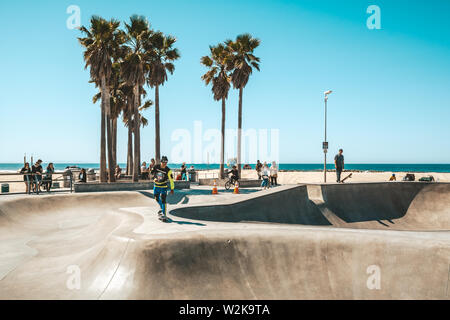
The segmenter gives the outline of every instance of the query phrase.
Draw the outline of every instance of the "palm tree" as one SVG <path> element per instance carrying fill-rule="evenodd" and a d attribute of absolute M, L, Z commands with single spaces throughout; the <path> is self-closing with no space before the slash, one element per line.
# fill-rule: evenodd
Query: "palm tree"
<path fill-rule="evenodd" d="M 178 59 L 180 55 L 177 49 L 172 47 L 177 40 L 171 36 L 166 36 L 159 31 L 152 34 L 150 40 L 147 44 L 147 49 L 151 54 L 150 68 L 147 74 L 147 82 L 150 87 L 155 88 L 155 159 L 158 164 L 161 158 L 160 149 L 160 127 L 159 104 L 159 86 L 164 84 L 168 78 L 167 71 L 171 74 L 173 74 L 175 67 L 172 62 Z"/>
<path fill-rule="evenodd" d="M 107 116 L 107 128 L 109 121 L 110 134 L 111 138 L 108 142 L 108 155 L 109 169 L 115 168 L 117 161 L 117 120 L 122 112 L 126 113 L 127 109 L 127 99 L 125 91 L 122 89 L 125 87 L 122 77 L 121 79 L 120 67 L 120 63 L 113 63 L 109 89 L 110 91 L 110 117 Z M 92 100 L 94 104 L 101 99 L 101 92 L 98 92 L 93 98 Z M 115 180 L 113 176 L 113 181 Z"/>
<path fill-rule="evenodd" d="M 220 178 L 224 179 L 224 156 L 225 134 L 225 101 L 228 97 L 228 93 L 231 85 L 230 84 L 231 80 L 228 69 L 231 61 L 231 56 L 229 48 L 222 44 L 215 46 L 210 46 L 211 56 L 203 56 L 201 59 L 201 64 L 210 69 L 200 78 L 208 85 L 212 82 L 212 92 L 215 101 L 222 101 L 222 113 L 221 136 L 220 172 Z"/>
<path fill-rule="evenodd" d="M 134 110 L 133 97 L 133 87 L 124 82 L 121 86 L 121 90 L 124 95 L 125 103 L 123 115 L 123 121 L 125 125 L 128 129 L 127 150 L 127 160 L 126 175 L 132 175 L 133 167 L 133 124 L 132 122 Z"/>
<path fill-rule="evenodd" d="M 250 34 L 241 34 L 243 35 L 238 35 L 235 41 L 227 40 L 226 44 L 233 53 L 233 57 L 231 79 L 234 88 L 239 90 L 238 126 L 237 157 L 237 159 L 239 174 L 241 173 L 241 149 L 242 127 L 242 105 L 243 89 L 247 84 L 254 67 L 259 71 L 259 66 L 260 58 L 254 56 L 253 52 L 260 44 L 260 40 L 252 37 Z"/>
<path fill-rule="evenodd" d="M 112 164 L 110 167 L 115 168 L 117 161 L 117 120 L 121 113 L 126 111 L 126 98 L 125 93 L 121 90 L 124 83 L 123 79 L 121 77 L 120 67 L 120 63 L 114 63 L 113 65 L 111 81 L 110 92 L 110 103 L 111 113 L 110 117 L 111 127 L 111 133 L 112 137 L 111 142 L 111 152 Z"/>
<path fill-rule="evenodd" d="M 122 75 L 127 84 L 133 87 L 132 95 L 133 99 L 133 117 L 135 120 L 133 123 L 134 145 L 133 181 L 138 181 L 140 165 L 139 163 L 140 155 L 140 125 L 139 120 L 140 88 L 145 84 L 145 76 L 148 72 L 149 67 L 148 62 L 150 58 L 149 53 L 146 49 L 146 44 L 152 33 L 148 22 L 145 17 L 134 15 L 130 19 L 130 23 L 125 25 L 127 32 L 127 41 L 125 45 L 126 54 L 122 64 Z"/>
<path fill-rule="evenodd" d="M 128 128 L 128 137 L 127 160 L 127 174 L 132 176 L 133 169 L 133 165 L 134 161 L 133 152 L 132 138 L 134 127 L 134 119 L 133 115 L 134 113 L 131 107 L 131 104 L 127 104 L 125 111 L 123 114 L 123 121 L 124 125 Z M 147 119 L 143 116 L 143 112 L 149 108 L 153 105 L 153 101 L 148 99 L 145 103 L 138 108 L 139 112 L 139 121 L 142 127 L 146 127 L 149 123 Z M 137 159 L 137 162 L 140 163 L 140 159 Z"/>
<path fill-rule="evenodd" d="M 121 44 L 121 33 L 119 29 L 120 22 L 114 19 L 109 21 L 97 16 L 93 16 L 90 21 L 91 23 L 89 30 L 84 26 L 80 27 L 80 31 L 86 36 L 77 38 L 80 43 L 85 49 L 84 54 L 85 68 L 90 67 L 90 76 L 92 81 L 100 88 L 101 94 L 101 139 L 100 143 L 101 147 L 100 156 L 100 182 L 106 182 L 106 147 L 105 130 L 106 118 L 110 113 L 110 108 L 109 81 L 112 70 L 112 62 L 113 58 L 117 53 Z M 110 165 L 110 179 L 114 174 L 111 175 L 111 162 Z"/>

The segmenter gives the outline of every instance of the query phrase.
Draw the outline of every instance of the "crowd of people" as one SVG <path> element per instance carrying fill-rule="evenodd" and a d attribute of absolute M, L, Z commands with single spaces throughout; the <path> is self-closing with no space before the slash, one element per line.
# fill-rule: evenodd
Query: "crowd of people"
<path fill-rule="evenodd" d="M 156 162 L 154 158 L 152 158 L 150 163 L 148 164 L 144 161 L 142 164 L 140 169 L 141 173 L 141 179 L 144 180 L 154 180 L 154 169 L 156 165 Z M 188 169 L 186 164 L 187 163 L 183 162 L 180 169 L 180 173 L 175 177 L 173 177 L 175 181 L 176 180 L 183 180 L 188 181 L 189 179 L 189 173 L 192 173 L 194 170 L 194 166 L 192 166 Z"/>
<path fill-rule="evenodd" d="M 23 176 L 23 180 L 25 184 L 27 193 L 34 192 L 39 193 L 42 187 L 49 193 L 53 185 L 52 176 L 55 172 L 54 163 L 49 163 L 44 173 L 41 158 L 37 162 L 30 167 L 30 163 L 26 162 L 20 172 Z M 270 165 L 266 162 L 261 163 L 258 159 L 255 168 L 258 178 L 261 182 L 261 189 L 267 189 L 271 187 L 278 186 L 278 174 L 279 168 L 276 162 L 272 161 Z M 143 180 L 154 180 L 155 168 L 157 164 L 153 157 L 149 164 L 144 161 L 140 168 L 140 178 Z M 340 149 L 334 160 L 337 178 L 336 181 L 341 183 L 341 174 L 344 168 L 344 163 L 343 150 Z M 184 161 L 181 166 L 179 174 L 172 179 L 177 180 L 182 180 L 189 181 L 191 173 L 195 171 L 193 165 L 188 169 Z M 226 174 L 231 175 L 230 180 L 235 183 L 240 179 L 237 167 L 235 165 Z M 87 183 L 87 175 L 86 171 L 83 167 L 78 174 L 78 182 Z M 116 165 L 114 173 L 116 181 L 123 177 L 122 170 L 119 165 Z M 389 181 L 395 181 L 395 175 L 393 174 Z M 243 169 L 250 169 L 250 165 L 245 165 Z"/>
<path fill-rule="evenodd" d="M 40 158 L 37 162 L 30 167 L 29 162 L 26 162 L 20 172 L 23 176 L 23 180 L 25 184 L 26 188 L 26 193 L 30 193 L 32 191 L 36 193 L 41 192 L 41 186 L 48 192 L 50 192 L 53 183 L 52 180 L 52 175 L 54 174 L 55 170 L 53 163 L 49 163 L 46 169 L 45 174 L 42 165 L 42 161 Z"/>
<path fill-rule="evenodd" d="M 271 166 L 268 165 L 267 162 L 262 163 L 258 159 L 255 168 L 258 176 L 258 180 L 262 180 L 261 187 L 263 189 L 267 189 L 278 185 L 277 179 L 278 177 L 278 166 L 275 161 L 272 161 Z"/>

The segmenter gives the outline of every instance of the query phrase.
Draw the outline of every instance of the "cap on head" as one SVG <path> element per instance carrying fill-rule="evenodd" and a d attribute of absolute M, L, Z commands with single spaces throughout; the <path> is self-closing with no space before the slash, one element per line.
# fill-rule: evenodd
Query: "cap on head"
<path fill-rule="evenodd" d="M 161 161 L 163 163 L 167 163 L 168 162 L 168 158 L 166 156 L 162 156 Z"/>

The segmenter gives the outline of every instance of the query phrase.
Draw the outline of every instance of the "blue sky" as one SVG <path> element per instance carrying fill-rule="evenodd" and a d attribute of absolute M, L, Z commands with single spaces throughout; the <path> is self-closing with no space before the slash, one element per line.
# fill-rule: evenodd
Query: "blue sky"
<path fill-rule="evenodd" d="M 162 153 L 169 155 L 175 143 L 170 139 L 173 131 L 182 128 L 193 131 L 195 120 L 202 121 L 204 129 L 219 128 L 221 119 L 220 103 L 213 101 L 210 89 L 199 80 L 205 69 L 198 63 L 201 56 L 208 54 L 208 47 L 247 31 L 262 41 L 255 54 L 261 58 L 261 72 L 254 72 L 244 92 L 243 116 L 245 129 L 280 129 L 279 160 L 284 163 L 320 163 L 323 159 L 321 144 L 323 137 L 323 91 L 331 89 L 335 92 L 329 97 L 328 136 L 331 154 L 342 146 L 348 163 L 450 163 L 450 100 L 448 96 L 450 85 L 450 2 L 445 0 L 421 1 L 396 0 L 346 1 L 252 1 L 233 0 L 221 1 L 43 1 L 0 1 L 1 48 L 0 107 L 0 162 L 20 162 L 25 151 L 50 162 L 98 162 L 100 109 L 90 101 L 96 90 L 82 61 L 82 49 L 76 39 L 80 32 L 66 28 L 67 7 L 74 4 L 80 7 L 82 24 L 87 25 L 92 14 L 125 21 L 134 13 L 145 15 L 153 27 L 176 37 L 181 56 L 174 74 L 160 91 L 162 138 Z M 146 113 L 151 125 L 142 130 L 142 158 L 147 159 L 153 156 L 154 148 L 153 108 Z M 237 92 L 233 89 L 227 102 L 227 128 L 237 128 Z M 369 30 L 366 25 L 368 5 L 378 5 L 381 10 L 381 30 Z M 120 125 L 118 141 L 118 161 L 126 160 L 126 130 Z M 149 90 L 149 98 L 155 94 Z"/>

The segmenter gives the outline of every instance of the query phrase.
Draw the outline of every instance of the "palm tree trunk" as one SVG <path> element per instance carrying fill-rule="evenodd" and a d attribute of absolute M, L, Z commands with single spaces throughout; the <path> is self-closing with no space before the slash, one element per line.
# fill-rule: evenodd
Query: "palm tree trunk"
<path fill-rule="evenodd" d="M 157 84 L 155 87 L 155 160 L 159 165 L 161 157 L 160 152 L 160 125 L 159 104 L 159 87 Z"/>
<path fill-rule="evenodd" d="M 107 90 L 106 87 L 106 80 L 104 75 L 101 80 L 101 132 L 100 137 L 101 135 L 100 148 L 100 182 L 106 182 L 107 178 L 106 177 L 106 143 L 105 130 L 106 106 L 106 99 L 105 94 Z"/>
<path fill-rule="evenodd" d="M 113 153 L 112 148 L 113 150 L 112 141 L 113 140 L 112 133 L 112 121 L 110 116 L 110 112 L 107 112 L 107 145 L 108 151 L 107 149 L 108 163 L 108 181 L 111 182 L 115 182 L 114 169 Z"/>
<path fill-rule="evenodd" d="M 225 118 L 226 114 L 225 109 L 225 98 L 222 98 L 222 115 L 221 134 L 221 146 L 220 165 L 220 178 L 223 179 L 224 179 L 224 158 L 225 138 Z"/>
<path fill-rule="evenodd" d="M 133 165 L 133 135 L 132 116 L 133 112 L 132 108 L 132 104 L 130 100 L 130 98 L 127 103 L 128 124 L 128 138 L 127 159 L 127 175 L 132 175 Z"/>
<path fill-rule="evenodd" d="M 237 164 L 238 168 L 239 176 L 241 176 L 241 148 L 242 128 L 242 100 L 243 90 L 241 87 L 239 90 L 239 99 L 238 118 L 238 132 L 237 151 Z"/>
<path fill-rule="evenodd" d="M 141 172 L 141 161 L 140 144 L 140 138 L 139 140 L 139 148 L 138 157 L 136 161 L 137 161 L 138 165 L 138 173 L 140 176 Z M 139 92 L 138 99 L 138 110 L 141 105 L 141 92 Z M 140 133 L 141 120 L 140 122 L 141 117 L 139 113 L 138 114 L 138 121 L 139 131 Z"/>
<path fill-rule="evenodd" d="M 133 182 L 137 182 L 139 178 L 139 162 L 137 161 L 140 157 L 139 152 L 140 154 L 140 122 L 138 106 L 139 96 L 139 86 L 135 85 L 133 90 L 134 94 L 134 122 L 133 120 L 134 126 L 134 161 L 135 159 L 133 166 Z"/>
<path fill-rule="evenodd" d="M 114 165 L 114 169 L 117 164 L 117 118 L 114 118 L 112 121 L 113 134 L 112 147 L 113 159 Z"/>

